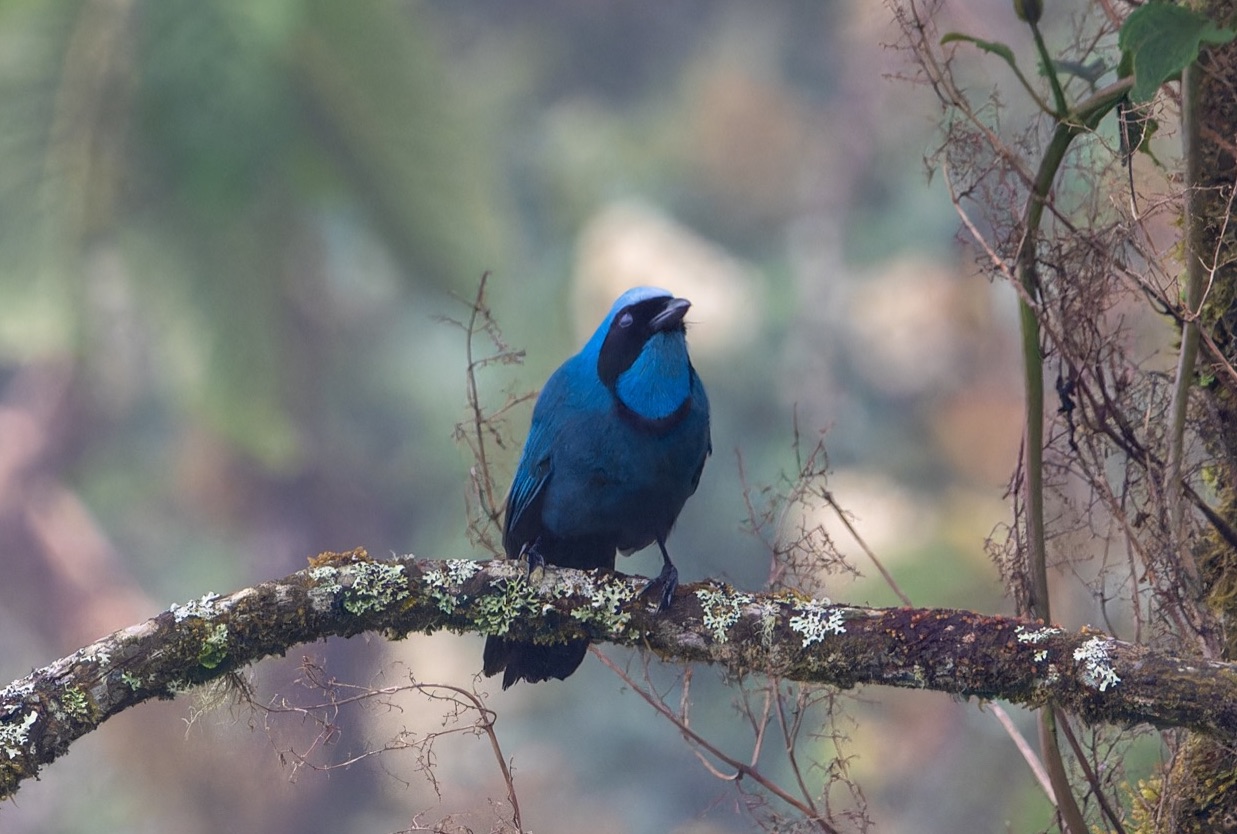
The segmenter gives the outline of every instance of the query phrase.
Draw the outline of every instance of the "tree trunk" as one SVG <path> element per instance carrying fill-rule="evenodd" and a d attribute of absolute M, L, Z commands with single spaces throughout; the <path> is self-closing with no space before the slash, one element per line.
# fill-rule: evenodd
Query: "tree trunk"
<path fill-rule="evenodd" d="M 1237 365 L 1237 285 L 1233 255 L 1237 250 L 1237 224 L 1230 222 L 1237 163 L 1237 43 L 1208 50 L 1182 80 L 1183 122 L 1186 139 L 1186 211 L 1187 269 L 1204 269 L 1207 289 L 1198 315 L 1202 331 L 1211 337 L 1201 354 L 1200 378 L 1205 381 L 1202 397 L 1210 414 L 1208 443 L 1212 470 L 1210 474 L 1217 490 L 1216 511 L 1230 525 L 1237 525 L 1237 386 L 1219 376 Z M 1186 737 L 1165 777 L 1160 831 L 1205 832 L 1237 831 L 1237 755 L 1230 746 L 1193 732 Z M 1233 660 L 1237 650 L 1237 552 L 1214 531 L 1196 547 L 1200 592 L 1221 623 L 1223 660 Z M 1232 0 L 1208 3 L 1207 12 L 1212 21 L 1232 22 L 1237 5 Z"/>

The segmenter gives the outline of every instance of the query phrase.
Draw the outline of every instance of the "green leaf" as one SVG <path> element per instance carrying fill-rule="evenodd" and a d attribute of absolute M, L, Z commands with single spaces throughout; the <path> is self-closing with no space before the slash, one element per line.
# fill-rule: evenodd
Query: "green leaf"
<path fill-rule="evenodd" d="M 998 42 L 984 40 L 958 32 L 949 32 L 942 37 L 940 43 L 944 45 L 951 42 L 968 42 L 986 52 L 997 55 L 1003 59 L 1012 67 L 1016 67 L 1016 63 L 1014 53 L 1008 45 Z"/>
<path fill-rule="evenodd" d="M 1132 62 L 1135 81 L 1129 97 L 1134 103 L 1150 101 L 1161 84 L 1177 75 L 1197 59 L 1203 44 L 1227 44 L 1237 36 L 1237 31 L 1217 26 L 1202 14 L 1185 7 L 1163 2 L 1152 2 L 1137 8 L 1128 16 L 1119 33 L 1119 47 Z"/>

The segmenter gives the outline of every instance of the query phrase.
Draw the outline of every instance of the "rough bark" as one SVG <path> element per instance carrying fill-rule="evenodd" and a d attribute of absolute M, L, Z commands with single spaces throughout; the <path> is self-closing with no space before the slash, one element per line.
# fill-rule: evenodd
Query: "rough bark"
<path fill-rule="evenodd" d="M 549 642 L 581 637 L 650 649 L 665 660 L 714 662 L 733 669 L 840 687 L 874 684 L 926 689 L 1035 706 L 1054 703 L 1090 722 L 1139 723 L 1188 728 L 1224 744 L 1237 743 L 1237 665 L 1166 656 L 1089 629 L 1074 633 L 1027 620 L 948 609 L 874 609 L 813 600 L 792 593 L 754 594 L 711 583 L 681 586 L 670 610 L 660 615 L 642 595 L 646 578 L 549 568 L 527 579 L 521 563 L 404 558 L 377 562 L 359 550 L 344 554 L 322 554 L 306 570 L 224 596 L 212 594 L 115 633 L 0 689 L 0 798 L 4 798 L 110 716 L 152 698 L 166 698 L 302 643 L 374 630 L 393 638 L 442 630 L 504 635 Z"/>
<path fill-rule="evenodd" d="M 1187 253 L 1208 272 L 1206 301 L 1198 313 L 1203 331 L 1210 335 L 1211 350 L 1205 353 L 1200 368 L 1205 379 L 1237 365 L 1237 265 L 1232 257 L 1237 250 L 1237 224 L 1232 223 L 1233 191 L 1237 168 L 1237 43 L 1207 50 L 1182 81 L 1186 123 Z M 1185 737 L 1165 778 L 1160 831 L 1205 832 L 1237 830 L 1237 758 L 1231 745 L 1204 734 Z M 1215 511 L 1230 527 L 1237 523 L 1237 403 L 1232 386 L 1212 382 L 1202 388 L 1209 412 L 1214 416 L 1215 434 L 1205 438 L 1212 456 L 1210 479 L 1216 486 Z M 1196 549 L 1203 594 L 1224 628 L 1223 658 L 1230 660 L 1237 656 L 1237 631 L 1232 627 L 1237 613 L 1237 557 L 1230 541 L 1214 533 Z M 1232 0 L 1212 1 L 1203 6 L 1210 19 L 1232 26 L 1237 7 Z"/>

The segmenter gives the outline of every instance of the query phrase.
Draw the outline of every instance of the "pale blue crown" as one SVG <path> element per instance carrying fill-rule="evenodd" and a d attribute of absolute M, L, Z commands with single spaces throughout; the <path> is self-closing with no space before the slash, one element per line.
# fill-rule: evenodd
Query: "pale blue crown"
<path fill-rule="evenodd" d="M 581 352 L 595 357 L 599 354 L 614 318 L 622 309 L 633 304 L 653 298 L 674 298 L 673 294 L 664 289 L 650 286 L 640 286 L 629 289 L 616 300 L 603 320 L 584 347 Z"/>

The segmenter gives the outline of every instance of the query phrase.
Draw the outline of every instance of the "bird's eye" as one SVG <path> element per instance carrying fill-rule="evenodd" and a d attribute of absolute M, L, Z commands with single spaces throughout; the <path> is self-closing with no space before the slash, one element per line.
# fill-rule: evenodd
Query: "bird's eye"
<path fill-rule="evenodd" d="M 619 327 L 624 328 L 630 327 L 634 320 L 632 314 L 629 312 L 623 312 L 618 321 Z"/>

